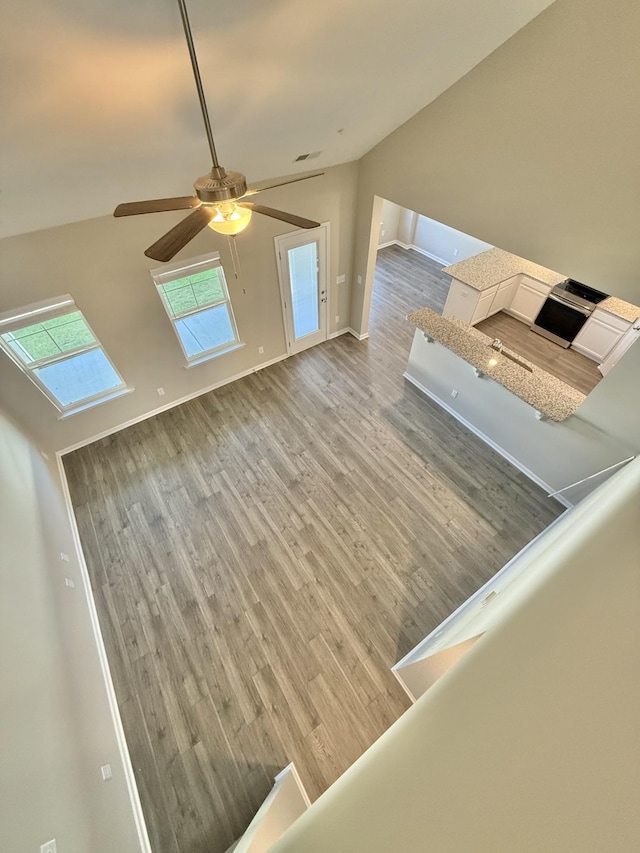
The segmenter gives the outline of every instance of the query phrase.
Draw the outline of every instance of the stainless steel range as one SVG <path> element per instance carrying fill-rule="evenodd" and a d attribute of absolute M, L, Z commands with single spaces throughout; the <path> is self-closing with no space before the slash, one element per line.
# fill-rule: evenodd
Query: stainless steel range
<path fill-rule="evenodd" d="M 554 286 L 539 312 L 530 329 L 565 348 L 568 348 L 586 322 L 598 303 L 608 298 L 608 294 L 603 293 L 571 279 L 566 280 Z"/>

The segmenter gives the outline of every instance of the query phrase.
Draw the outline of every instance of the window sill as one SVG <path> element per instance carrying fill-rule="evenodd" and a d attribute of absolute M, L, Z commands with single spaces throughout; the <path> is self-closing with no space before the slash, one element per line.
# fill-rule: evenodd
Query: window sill
<path fill-rule="evenodd" d="M 242 348 L 245 346 L 245 342 L 237 342 L 221 350 L 217 350 L 210 353 L 206 353 L 201 356 L 195 357 L 185 365 L 185 369 L 189 369 L 193 367 L 221 356 L 225 355 Z"/>
<path fill-rule="evenodd" d="M 58 416 L 58 420 L 62 420 L 112 400 L 132 393 L 135 390 L 132 386 L 118 389 L 112 393 L 98 399 L 92 400 L 65 411 Z"/>

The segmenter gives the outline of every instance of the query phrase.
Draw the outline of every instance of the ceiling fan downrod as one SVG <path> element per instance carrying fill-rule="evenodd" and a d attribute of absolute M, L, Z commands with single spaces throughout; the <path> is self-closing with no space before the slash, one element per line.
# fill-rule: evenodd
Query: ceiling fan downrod
<path fill-rule="evenodd" d="M 177 0 L 182 20 L 186 40 L 189 52 L 191 63 L 207 137 L 212 159 L 212 169 L 217 171 L 221 169 L 218 159 L 206 102 L 201 78 L 187 10 L 185 0 Z"/>

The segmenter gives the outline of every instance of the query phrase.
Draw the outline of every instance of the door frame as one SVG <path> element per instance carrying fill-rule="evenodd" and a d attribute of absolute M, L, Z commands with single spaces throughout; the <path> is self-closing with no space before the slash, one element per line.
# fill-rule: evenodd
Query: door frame
<path fill-rule="evenodd" d="M 292 355 L 294 337 L 285 300 L 290 299 L 288 283 L 285 279 L 285 266 L 282 259 L 281 250 L 281 242 L 292 237 L 309 235 L 312 242 L 312 235 L 319 232 L 325 236 L 319 242 L 319 262 L 320 272 L 324 269 L 326 288 L 326 299 L 324 311 L 325 336 L 323 342 L 329 339 L 331 294 L 329 268 L 330 254 L 330 223 L 327 221 L 320 224 L 316 229 L 299 229 L 274 236 L 274 244 L 281 302 L 281 307 L 285 337 L 285 342 L 288 356 Z M 324 241 L 324 258 L 321 257 L 323 239 Z"/>

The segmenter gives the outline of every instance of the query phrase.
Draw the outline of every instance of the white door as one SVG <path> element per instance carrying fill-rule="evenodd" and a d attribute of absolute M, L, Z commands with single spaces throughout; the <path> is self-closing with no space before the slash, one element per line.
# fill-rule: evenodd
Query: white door
<path fill-rule="evenodd" d="M 327 253 L 328 235 L 328 224 L 314 229 L 302 230 L 275 238 L 276 252 L 282 299 L 288 354 L 294 354 L 319 343 L 327 339 L 328 295 Z"/>

